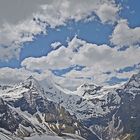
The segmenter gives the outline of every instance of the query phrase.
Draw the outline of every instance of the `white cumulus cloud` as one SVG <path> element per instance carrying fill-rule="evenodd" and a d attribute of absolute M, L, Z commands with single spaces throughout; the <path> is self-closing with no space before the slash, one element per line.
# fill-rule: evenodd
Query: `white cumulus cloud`
<path fill-rule="evenodd" d="M 59 48 L 51 52 L 46 56 L 41 57 L 37 58 L 29 57 L 22 61 L 22 67 L 31 71 L 39 70 L 42 72 L 52 69 L 60 69 L 69 68 L 70 66 L 77 65 L 81 65 L 86 67 L 84 68 L 80 71 L 73 70 L 65 74 L 63 78 L 61 77 L 55 77 L 54 79 L 56 80 L 63 85 L 64 85 L 65 81 L 69 81 L 74 83 L 76 84 L 72 86 L 75 86 L 85 81 L 93 81 L 96 83 L 101 84 L 105 84 L 111 77 L 116 76 L 120 78 L 127 77 L 128 79 L 129 74 L 122 73 L 117 75 L 117 70 L 122 69 L 126 67 L 135 65 L 139 64 L 140 48 L 139 46 L 132 46 L 127 49 L 124 51 L 120 51 L 116 48 L 112 48 L 104 44 L 99 46 L 95 44 L 89 43 L 83 40 L 79 39 L 75 36 L 68 44 L 66 47 L 62 46 Z M 110 75 L 105 72 L 111 72 L 111 74 Z M 67 83 L 67 88 L 69 84 Z"/>
<path fill-rule="evenodd" d="M 111 37 L 111 41 L 114 45 L 119 46 L 127 46 L 134 45 L 138 43 L 140 43 L 140 27 L 137 27 L 133 28 L 129 27 L 127 20 L 120 20 L 116 26 Z"/>
<path fill-rule="evenodd" d="M 0 54 L 0 60 L 8 60 L 12 58 L 18 58 L 22 47 L 23 42 L 31 41 L 34 39 L 35 35 L 39 34 L 42 32 L 46 33 L 46 26 L 51 26 L 49 27 L 55 28 L 56 26 L 65 25 L 67 21 L 72 19 L 76 22 L 80 20 L 87 20 L 87 18 L 94 19 L 92 14 L 94 13 L 100 18 L 102 22 L 115 21 L 119 8 L 115 3 L 114 0 L 99 0 L 101 1 L 95 0 L 75 0 L 45 0 L 47 1 L 39 0 L 41 1 L 33 0 L 28 1 L 26 0 L 15 0 L 11 1 L 5 0 L 4 1 L 0 0 L 0 52 L 2 52 L 2 54 Z M 6 10 L 2 7 L 7 7 Z"/>

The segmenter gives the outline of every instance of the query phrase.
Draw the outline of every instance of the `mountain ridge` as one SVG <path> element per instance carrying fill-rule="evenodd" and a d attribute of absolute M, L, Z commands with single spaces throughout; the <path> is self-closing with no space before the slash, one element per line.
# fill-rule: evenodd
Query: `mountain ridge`
<path fill-rule="evenodd" d="M 58 135 L 62 137 L 68 137 L 69 133 L 73 134 L 73 138 L 81 139 L 82 137 L 88 140 L 93 140 L 93 138 L 96 140 L 125 140 L 129 137 L 130 140 L 139 140 L 140 136 L 139 133 L 140 123 L 139 125 L 140 113 L 139 107 L 140 103 L 140 73 L 137 73 L 130 78 L 130 80 L 123 85 L 114 87 L 108 88 L 101 86 L 96 85 L 92 83 L 88 84 L 88 83 L 82 85 L 75 91 L 71 91 L 64 89 L 58 85 L 51 82 L 45 87 L 40 84 L 38 80 L 31 76 L 26 80 L 12 87 L 1 88 L 0 101 L 0 106 L 2 106 L 0 112 L 1 129 L 4 129 L 4 133 L 8 131 L 14 131 L 14 136 L 11 134 L 7 134 L 11 137 L 17 138 L 18 135 L 21 138 L 32 137 L 32 135 L 54 135 L 55 138 Z M 2 119 L 5 118 L 6 122 Z M 77 138 L 79 134 L 80 138 Z M 5 127 L 9 126 L 10 128 Z M 1 124 L 6 123 L 3 125 Z M 10 125 L 6 124 L 9 123 Z"/>
<path fill-rule="evenodd" d="M 51 135 L 65 137 L 69 139 L 69 137 L 76 137 L 74 138 L 77 139 L 82 139 L 82 137 L 91 140 L 91 137 L 97 139 L 95 135 L 87 128 L 80 123 L 76 118 L 75 116 L 70 114 L 69 112 L 65 110 L 65 108 L 56 103 L 55 103 L 44 96 L 44 92 L 43 88 L 39 85 L 38 81 L 32 77 L 29 77 L 28 79 L 23 82 L 20 83 L 16 86 L 3 90 L 3 93 L 1 93 L 1 100 L 2 108 L 5 108 L 5 112 L 1 112 L 0 112 L 2 117 L 1 120 L 1 124 L 5 123 L 0 127 L 3 128 L 7 131 L 14 132 L 14 139 L 18 137 L 22 139 L 22 138 L 26 137 L 30 137 L 33 135 L 44 135 L 42 134 Z M 9 119 L 9 115 L 7 114 L 8 110 L 11 116 Z M 74 135 L 73 136 L 69 136 L 69 133 Z M 3 113 L 5 118 L 3 120 Z M 11 139 L 13 137 L 12 133 L 11 135 Z M 8 124 L 6 123 L 9 122 Z M 12 128 L 10 127 L 13 126 Z"/>

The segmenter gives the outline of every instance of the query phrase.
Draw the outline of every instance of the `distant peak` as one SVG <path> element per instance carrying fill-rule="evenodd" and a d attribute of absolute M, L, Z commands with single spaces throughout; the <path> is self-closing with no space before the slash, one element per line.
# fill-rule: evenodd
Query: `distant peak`
<path fill-rule="evenodd" d="M 39 89 L 41 89 L 41 87 L 37 79 L 36 79 L 32 76 L 28 77 L 22 84 L 23 85 L 26 87 L 30 88 L 33 87 Z"/>
<path fill-rule="evenodd" d="M 37 83 L 38 83 L 38 80 L 31 75 L 31 76 L 26 79 L 25 81 L 31 81 Z"/>
<path fill-rule="evenodd" d="M 97 85 L 93 83 L 85 83 L 83 84 L 79 87 L 77 89 L 77 94 L 81 96 L 84 96 L 87 95 L 85 96 L 89 95 L 93 95 L 100 91 L 102 88 L 102 86 Z"/>
<path fill-rule="evenodd" d="M 136 73 L 138 74 L 133 74 L 129 81 L 135 80 L 136 81 L 140 81 L 140 72 Z"/>
<path fill-rule="evenodd" d="M 27 80 L 36 80 L 32 75 L 28 77 Z"/>
<path fill-rule="evenodd" d="M 103 87 L 93 83 L 85 83 L 81 85 L 80 88 L 90 88 L 94 89 L 98 88 L 102 88 Z"/>
<path fill-rule="evenodd" d="M 32 79 L 35 78 L 31 75 L 32 76 L 28 77 L 28 79 Z"/>
<path fill-rule="evenodd" d="M 130 87 L 128 88 L 135 87 L 140 87 L 140 72 L 136 73 L 138 74 L 133 74 L 129 80 L 125 85 L 125 87 Z"/>

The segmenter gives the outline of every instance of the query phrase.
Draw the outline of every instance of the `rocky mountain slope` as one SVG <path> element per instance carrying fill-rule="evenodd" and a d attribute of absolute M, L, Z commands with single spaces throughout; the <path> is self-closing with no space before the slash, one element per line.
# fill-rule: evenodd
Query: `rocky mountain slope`
<path fill-rule="evenodd" d="M 123 85 L 119 86 L 111 87 L 105 87 L 96 85 L 92 83 L 86 83 L 78 87 L 76 91 L 70 91 L 61 87 L 55 83 L 47 82 L 39 82 L 32 77 L 30 77 L 22 83 L 13 87 L 7 86 L 0 86 L 0 137 L 4 140 L 4 138 L 13 139 L 40 139 L 38 138 L 47 139 L 64 139 L 62 138 L 71 139 L 76 139 L 99 140 L 139 140 L 140 138 L 140 95 L 140 73 L 139 73 L 132 76 L 128 82 Z"/>
<path fill-rule="evenodd" d="M 69 91 L 63 89 L 57 85 L 51 84 L 54 86 L 50 86 L 50 88 L 46 90 L 45 95 L 50 99 L 60 104 L 66 108 L 70 113 L 74 115 L 87 127 L 89 127 L 92 132 L 97 135 L 100 140 L 128 140 L 126 139 L 139 140 L 140 138 L 140 123 L 139 119 L 140 115 L 140 108 L 139 110 L 140 102 L 140 73 L 133 75 L 128 82 L 123 85 L 119 86 L 109 87 L 104 87 L 100 86 L 90 83 L 86 83 L 80 86 L 77 90 L 73 92 Z"/>
<path fill-rule="evenodd" d="M 78 121 L 74 115 L 72 115 L 67 111 L 66 111 L 64 107 L 47 99 L 44 93 L 44 91 L 39 84 L 33 77 L 29 77 L 27 80 L 20 84 L 13 87 L 6 88 L 4 89 L 2 88 L 0 92 L 0 132 L 2 136 L 0 137 L 4 137 L 8 139 L 23 139 L 27 137 L 33 137 L 34 135 L 38 135 L 42 136 L 42 135 L 46 134 L 46 136 L 55 136 L 53 137 L 59 136 L 63 138 L 72 139 L 81 139 L 79 140 L 85 139 L 90 140 L 93 138 L 97 139 L 97 138 L 89 129 L 84 126 Z M 3 139 L 5 138 L 0 138 Z"/>

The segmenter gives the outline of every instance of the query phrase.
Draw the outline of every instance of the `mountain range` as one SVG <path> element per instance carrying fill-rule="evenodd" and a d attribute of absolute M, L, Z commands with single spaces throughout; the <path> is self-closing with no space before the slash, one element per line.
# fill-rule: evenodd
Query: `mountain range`
<path fill-rule="evenodd" d="M 72 91 L 63 88 L 59 85 L 53 82 L 48 81 L 44 82 L 40 82 L 31 76 L 29 78 L 22 82 L 13 86 L 5 85 L 0 85 L 0 139 L 3 140 L 61 140 L 65 139 L 66 140 L 140 140 L 140 76 L 140 72 L 132 76 L 125 84 L 114 86 L 101 86 L 91 83 L 85 83 L 79 87 L 78 87 L 76 91 Z"/>

